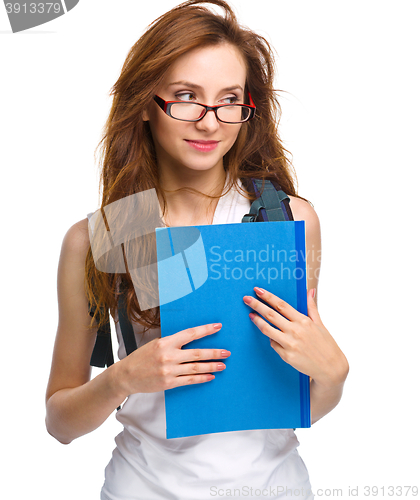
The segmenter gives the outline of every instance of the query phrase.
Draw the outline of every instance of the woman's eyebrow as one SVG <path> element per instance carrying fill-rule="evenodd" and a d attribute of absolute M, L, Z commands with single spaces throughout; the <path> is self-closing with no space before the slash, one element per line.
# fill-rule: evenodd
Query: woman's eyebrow
<path fill-rule="evenodd" d="M 200 90 L 204 89 L 199 85 L 186 81 L 182 80 L 180 81 L 169 83 L 168 87 L 169 86 L 178 85 L 184 85 L 188 87 L 195 88 Z M 239 90 L 243 91 L 243 89 L 240 85 L 236 84 L 238 85 L 233 85 L 222 89 L 220 90 L 224 92 L 226 91 Z"/>

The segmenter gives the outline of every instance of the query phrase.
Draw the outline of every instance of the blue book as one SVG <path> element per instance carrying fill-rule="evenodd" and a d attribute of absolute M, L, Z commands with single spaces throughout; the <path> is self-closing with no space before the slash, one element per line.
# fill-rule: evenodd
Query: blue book
<path fill-rule="evenodd" d="M 232 356 L 222 360 L 227 365 L 224 371 L 215 373 L 215 379 L 209 382 L 178 387 L 165 391 L 166 429 L 168 439 L 212 433 L 258 429 L 301 428 L 310 426 L 309 377 L 301 373 L 285 362 L 270 345 L 270 339 L 263 334 L 249 318 L 252 309 L 243 302 L 244 295 L 256 296 L 253 287 L 261 287 L 275 294 L 303 314 L 307 315 L 305 235 L 304 221 L 246 223 L 160 228 L 156 229 L 159 292 L 162 338 L 188 328 L 213 323 L 222 323 L 222 328 L 216 333 L 186 344 L 183 348 L 217 348 L 230 350 Z"/>

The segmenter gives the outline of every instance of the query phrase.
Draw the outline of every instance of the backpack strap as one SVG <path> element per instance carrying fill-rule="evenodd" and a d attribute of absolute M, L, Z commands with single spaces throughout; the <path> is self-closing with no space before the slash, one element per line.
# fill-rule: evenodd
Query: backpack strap
<path fill-rule="evenodd" d="M 121 331 L 126 351 L 127 356 L 133 352 L 137 349 L 137 345 L 136 341 L 133 327 L 131 322 L 128 317 L 127 312 L 127 297 L 128 289 L 127 284 L 122 284 L 121 287 L 122 294 L 120 294 L 118 301 L 118 317 Z"/>
<path fill-rule="evenodd" d="M 112 347 L 110 321 L 108 312 L 106 323 L 98 329 L 95 345 L 91 356 L 90 365 L 101 368 L 110 367 L 114 362 Z M 123 293 L 119 296 L 118 303 L 118 316 L 122 335 L 127 355 L 131 354 L 135 350 L 137 349 L 137 345 L 133 327 L 127 315 L 127 304 L 126 300 L 127 296 L 127 287 L 124 285 L 122 289 Z M 93 317 L 95 312 L 95 308 L 91 306 L 89 313 Z"/>
<path fill-rule="evenodd" d="M 243 217 L 242 222 L 278 221 L 289 221 L 294 220 L 290 207 L 290 199 L 281 189 L 278 183 L 275 181 L 256 179 L 252 178 L 250 183 L 245 183 L 253 189 L 257 198 L 252 204 L 250 208 L 250 213 Z M 264 188 L 262 188 L 264 182 Z"/>
<path fill-rule="evenodd" d="M 111 366 L 114 362 L 112 348 L 111 333 L 109 317 L 109 313 L 107 313 L 107 318 L 106 323 L 97 330 L 96 342 L 91 356 L 90 365 L 96 367 L 103 368 Z M 95 307 L 91 306 L 89 310 L 89 314 L 93 317 L 95 313 Z"/>

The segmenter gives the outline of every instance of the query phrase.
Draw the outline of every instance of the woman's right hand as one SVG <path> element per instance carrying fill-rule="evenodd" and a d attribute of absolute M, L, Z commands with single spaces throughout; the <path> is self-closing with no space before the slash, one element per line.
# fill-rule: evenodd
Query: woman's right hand
<path fill-rule="evenodd" d="M 142 346 L 125 358 L 114 365 L 115 383 L 125 397 L 135 393 L 146 393 L 157 392 L 185 385 L 204 383 L 212 380 L 216 377 L 210 372 L 217 372 L 225 369 L 226 365 L 218 361 L 202 362 L 206 360 L 218 360 L 229 357 L 231 353 L 223 349 L 181 349 L 184 345 L 192 341 L 216 333 L 223 326 L 219 323 L 204 325 L 187 329 L 166 337 L 155 339 Z"/>

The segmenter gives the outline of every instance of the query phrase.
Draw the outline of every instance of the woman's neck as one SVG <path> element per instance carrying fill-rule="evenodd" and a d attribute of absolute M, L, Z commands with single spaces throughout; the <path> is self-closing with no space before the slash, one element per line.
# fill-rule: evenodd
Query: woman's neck
<path fill-rule="evenodd" d="M 226 177 L 226 171 L 213 169 L 205 172 L 195 172 L 187 178 L 183 179 L 170 173 L 166 175 L 161 176 L 161 185 L 165 192 L 167 208 L 164 218 L 166 226 L 196 225 L 207 224 L 211 224 L 219 200 L 208 198 L 200 193 L 213 196 L 220 196 L 225 185 Z M 183 188 L 193 188 L 201 193 L 184 190 L 176 192 L 171 192 Z"/>

